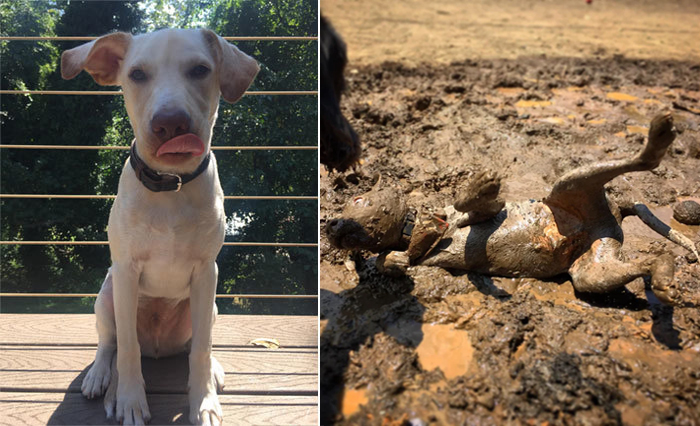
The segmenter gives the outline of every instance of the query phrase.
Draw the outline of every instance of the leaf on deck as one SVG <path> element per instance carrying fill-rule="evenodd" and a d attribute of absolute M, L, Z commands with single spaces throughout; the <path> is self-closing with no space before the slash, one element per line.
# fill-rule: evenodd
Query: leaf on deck
<path fill-rule="evenodd" d="M 251 340 L 248 344 L 256 346 L 260 346 L 265 347 L 269 349 L 279 349 L 281 345 L 280 346 L 280 342 L 276 339 L 262 338 L 257 338 L 259 339 L 255 339 Z"/>

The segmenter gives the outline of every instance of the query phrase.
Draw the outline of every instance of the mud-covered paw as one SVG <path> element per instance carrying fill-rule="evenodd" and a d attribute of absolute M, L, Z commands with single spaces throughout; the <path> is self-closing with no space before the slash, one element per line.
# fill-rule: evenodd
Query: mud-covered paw
<path fill-rule="evenodd" d="M 652 270 L 652 277 L 651 282 L 652 290 L 657 298 L 663 303 L 669 305 L 678 305 L 680 302 L 680 294 L 673 283 L 675 267 L 673 257 L 670 255 L 662 255 L 655 263 Z"/>
<path fill-rule="evenodd" d="M 671 287 L 663 289 L 659 289 L 655 288 L 653 290 L 656 297 L 663 303 L 670 306 L 676 306 L 680 304 L 680 297 L 678 291 Z"/>
<path fill-rule="evenodd" d="M 639 155 L 639 159 L 653 168 L 658 166 L 666 151 L 676 137 L 676 131 L 674 127 L 672 115 L 669 113 L 657 116 L 651 122 L 647 144 Z"/>
<path fill-rule="evenodd" d="M 376 266 L 380 273 L 389 276 L 395 277 L 404 275 L 410 263 L 410 261 L 408 253 L 399 251 L 393 251 L 379 255 L 376 262 Z"/>
<path fill-rule="evenodd" d="M 465 212 L 477 210 L 483 205 L 491 202 L 497 199 L 501 188 L 501 177 L 495 172 L 487 170 L 476 174 L 469 183 L 466 189 L 459 194 L 455 201 L 454 206 L 457 211 Z"/>
<path fill-rule="evenodd" d="M 212 390 L 201 397 L 190 391 L 190 422 L 195 425 L 212 426 L 217 426 L 222 424 L 223 420 L 223 413 L 216 393 Z"/>

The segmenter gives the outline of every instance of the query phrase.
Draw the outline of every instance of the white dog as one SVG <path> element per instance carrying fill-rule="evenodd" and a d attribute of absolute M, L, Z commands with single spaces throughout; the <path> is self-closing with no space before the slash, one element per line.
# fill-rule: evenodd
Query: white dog
<path fill-rule="evenodd" d="M 225 219 L 223 197 L 214 156 L 210 151 L 211 133 L 217 116 L 220 94 L 229 102 L 237 101 L 252 82 L 259 69 L 257 62 L 209 30 L 166 30 L 135 36 L 125 33 L 114 33 L 62 53 L 61 75 L 69 80 L 85 69 L 100 85 L 121 85 L 135 137 L 130 156 L 122 170 L 117 196 L 109 217 L 108 233 L 112 264 L 95 303 L 99 340 L 95 360 L 82 384 L 82 393 L 90 399 L 106 392 L 104 403 L 108 418 L 114 415 L 125 424 L 142 424 L 150 419 L 141 367 L 141 355 L 154 357 L 167 356 L 189 350 L 189 382 L 190 421 L 197 424 L 220 424 L 223 416 L 216 392 L 223 387 L 224 371 L 211 354 L 212 327 L 216 313 L 214 301 L 218 271 L 215 260 L 224 240 Z"/>

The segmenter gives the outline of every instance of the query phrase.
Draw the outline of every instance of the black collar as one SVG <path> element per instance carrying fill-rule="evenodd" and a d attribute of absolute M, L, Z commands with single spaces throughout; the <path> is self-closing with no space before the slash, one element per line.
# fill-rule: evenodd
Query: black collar
<path fill-rule="evenodd" d="M 158 172 L 148 167 L 144 161 L 137 155 L 135 142 L 131 144 L 130 157 L 130 162 L 135 172 L 137 177 L 146 188 L 153 192 L 172 191 L 178 192 L 183 185 L 191 181 L 201 174 L 208 166 L 211 155 L 210 151 L 193 173 L 181 175 L 175 174 Z"/>
<path fill-rule="evenodd" d="M 417 215 L 417 211 L 413 209 L 409 209 L 404 221 L 404 224 L 402 228 L 402 240 L 407 246 L 411 239 L 416 220 Z"/>

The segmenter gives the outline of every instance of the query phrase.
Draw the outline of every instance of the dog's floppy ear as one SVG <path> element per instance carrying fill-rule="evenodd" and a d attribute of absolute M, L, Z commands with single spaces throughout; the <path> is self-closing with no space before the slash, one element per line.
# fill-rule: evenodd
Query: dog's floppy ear
<path fill-rule="evenodd" d="M 202 29 L 205 39 L 214 53 L 218 63 L 218 74 L 220 90 L 225 100 L 231 103 L 238 101 L 251 84 L 260 69 L 258 63 L 252 58 L 239 50 L 239 49 L 211 31 L 206 29 Z"/>
<path fill-rule="evenodd" d="M 132 38 L 131 33 L 117 32 L 99 38 L 93 41 L 63 52 L 61 59 L 61 74 L 64 79 L 71 79 L 78 75 L 83 69 L 89 73 L 99 85 L 116 85 L 118 72 Z"/>

